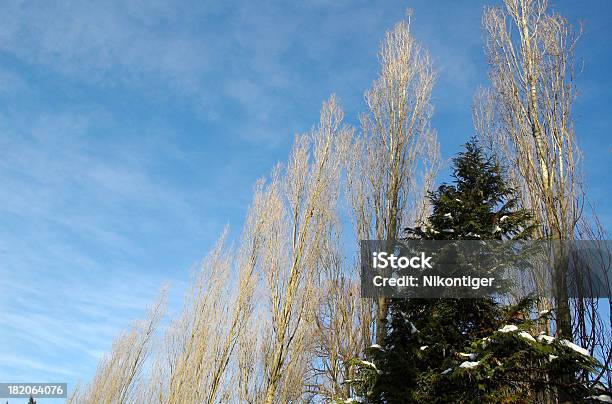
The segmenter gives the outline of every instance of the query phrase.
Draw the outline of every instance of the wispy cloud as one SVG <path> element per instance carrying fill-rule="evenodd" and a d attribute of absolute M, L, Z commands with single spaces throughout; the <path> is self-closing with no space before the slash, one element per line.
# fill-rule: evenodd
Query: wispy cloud
<path fill-rule="evenodd" d="M 44 67 L 63 79 L 105 87 L 124 86 L 163 99 L 187 98 L 204 120 L 222 123 L 226 134 L 250 143 L 284 147 L 291 141 L 295 127 L 309 126 L 319 103 L 332 92 L 353 88 L 356 69 L 368 74 L 373 63 L 355 62 L 352 57 L 362 55 L 362 60 L 372 62 L 376 46 L 356 47 L 358 41 L 376 44 L 390 17 L 397 19 L 403 11 L 400 2 L 387 8 L 372 8 L 365 2 L 328 3 L 324 2 L 289 3 L 273 2 L 180 3 L 158 0 L 122 2 L 52 2 L 26 3 L 15 1 L 4 3 L 0 18 L 0 51 L 29 66 Z M 314 114 L 304 114 L 304 107 Z M 356 97 L 361 98 L 361 88 Z"/>
<path fill-rule="evenodd" d="M 217 219 L 210 217 L 205 221 L 191 220 L 196 208 L 188 193 L 170 185 L 160 186 L 159 182 L 170 181 L 161 173 L 156 173 L 157 165 L 181 159 L 180 153 L 173 153 L 163 139 L 143 147 L 124 141 L 110 143 L 98 140 L 94 129 L 97 123 L 109 127 L 105 114 L 63 112 L 53 115 L 30 110 L 31 116 L 27 122 L 4 111 L 0 133 L 0 146 L 5 154 L 0 164 L 0 312 L 0 363 L 0 380 L 22 375 L 77 379 L 91 373 L 101 351 L 107 350 L 114 336 L 133 319 L 138 317 L 166 279 L 172 278 L 178 293 L 190 265 L 205 251 L 205 243 L 200 251 L 181 257 L 182 249 L 170 239 L 181 232 L 197 234 L 214 228 Z M 131 152 L 115 149 L 132 146 Z M 162 147 L 168 154 L 160 153 L 157 147 Z"/>

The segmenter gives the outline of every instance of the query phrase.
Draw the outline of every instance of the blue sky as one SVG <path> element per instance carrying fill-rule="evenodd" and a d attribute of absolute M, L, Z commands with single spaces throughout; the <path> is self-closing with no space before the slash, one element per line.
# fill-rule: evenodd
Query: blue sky
<path fill-rule="evenodd" d="M 203 257 L 226 223 L 238 231 L 255 181 L 286 156 L 294 134 L 308 130 L 317 119 L 320 103 L 335 91 L 352 124 L 363 109 L 363 92 L 377 75 L 377 46 L 386 29 L 403 17 L 406 7 L 414 8 L 414 32 L 419 41 L 429 49 L 439 73 L 434 93 L 435 113 L 432 125 L 438 130 L 444 157 L 449 158 L 471 134 L 470 102 L 477 85 L 486 85 L 486 66 L 481 44 L 480 17 L 483 3 L 475 1 L 336 1 L 318 0 L 294 2 L 184 2 L 151 0 L 86 2 L 6 1 L 0 7 L 0 381 L 85 381 L 93 374 L 98 357 L 109 348 L 114 335 L 142 313 L 164 282 L 170 282 L 171 307 L 177 308 L 191 268 Z M 612 209 L 607 201 L 612 154 L 610 126 L 612 50 L 609 44 L 612 3 L 602 0 L 577 4 L 569 1 L 553 2 L 553 7 L 574 22 L 583 21 L 585 30 L 577 52 L 585 64 L 577 82 L 581 90 L 575 109 L 575 130 L 583 151 L 589 194 L 608 232 L 612 227 Z"/>

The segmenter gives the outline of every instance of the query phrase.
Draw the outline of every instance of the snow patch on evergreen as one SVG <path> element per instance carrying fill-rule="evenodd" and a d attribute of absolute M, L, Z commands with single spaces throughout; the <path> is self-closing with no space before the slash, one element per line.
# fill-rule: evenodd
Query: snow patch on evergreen
<path fill-rule="evenodd" d="M 558 358 L 558 356 L 550 354 L 549 357 L 549 361 L 551 361 L 552 363 L 553 360 Z"/>
<path fill-rule="evenodd" d="M 590 356 L 589 352 L 584 348 L 579 346 L 568 340 L 565 339 L 560 342 L 561 344 L 562 345 L 567 347 L 585 356 Z"/>
<path fill-rule="evenodd" d="M 518 335 L 530 341 L 535 342 L 536 342 L 535 338 L 531 335 L 528 333 L 524 331 L 521 331 Z"/>
<path fill-rule="evenodd" d="M 358 397 L 359 398 L 349 398 L 345 400 L 342 401 L 342 403 L 347 403 L 345 404 L 354 403 L 362 403 L 364 402 L 362 398 Z"/>
<path fill-rule="evenodd" d="M 464 358 L 468 358 L 473 361 L 474 360 L 476 359 L 476 354 L 474 353 L 459 353 L 459 357 L 460 356 Z"/>
<path fill-rule="evenodd" d="M 609 403 L 612 403 L 612 397 L 611 397 L 607 395 L 601 395 L 597 396 L 593 395 L 593 396 L 586 397 L 586 399 Z"/>
<path fill-rule="evenodd" d="M 421 346 L 420 349 L 419 347 L 420 351 L 423 351 L 427 349 L 428 347 L 428 345 L 423 345 L 425 346 Z"/>
<path fill-rule="evenodd" d="M 372 362 L 365 360 L 359 360 L 359 363 L 364 366 L 375 370 L 378 371 L 378 370 L 375 364 Z"/>
<path fill-rule="evenodd" d="M 478 366 L 481 363 L 478 361 L 466 361 L 460 364 L 459 368 L 472 369 Z"/>
<path fill-rule="evenodd" d="M 505 333 L 514 332 L 518 330 L 518 327 L 515 325 L 505 325 L 505 326 L 499 329 L 498 332 Z"/>
<path fill-rule="evenodd" d="M 551 344 L 555 339 L 554 337 L 544 334 L 540 334 L 537 338 L 538 342 L 542 343 L 545 342 L 548 344 Z"/>
<path fill-rule="evenodd" d="M 442 372 L 441 371 L 441 375 L 445 375 L 451 372 L 452 370 L 452 368 L 449 368 L 447 369 Z"/>

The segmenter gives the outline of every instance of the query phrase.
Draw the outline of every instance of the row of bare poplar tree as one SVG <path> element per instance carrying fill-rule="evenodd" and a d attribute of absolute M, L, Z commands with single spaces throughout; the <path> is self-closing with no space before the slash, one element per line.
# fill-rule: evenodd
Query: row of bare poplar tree
<path fill-rule="evenodd" d="M 387 315 L 387 301 L 360 299 L 358 255 L 351 256 L 341 241 L 344 222 L 351 222 L 354 239 L 392 239 L 401 235 L 402 226 L 425 222 L 428 211 L 427 193 L 442 162 L 436 135 L 429 123 L 433 112 L 431 95 L 436 73 L 427 52 L 414 40 L 409 16 L 386 33 L 379 52 L 380 73 L 365 95 L 366 110 L 357 130 L 343 123 L 343 113 L 334 96 L 323 104 L 318 125 L 309 133 L 296 137 L 286 164 L 275 167 L 268 179 L 257 182 L 242 232 L 231 244 L 225 231 L 192 278 L 182 313 L 160 329 L 165 307 L 163 294 L 143 319 L 115 340 L 110 353 L 103 357 L 92 381 L 73 392 L 70 403 L 278 403 L 350 399 L 352 392 L 344 381 L 352 377 L 349 359 L 363 356 L 364 349 L 384 338 L 383 322 Z M 543 239 L 603 239 L 603 232 L 590 208 L 581 185 L 580 156 L 572 125 L 572 104 L 574 100 L 574 48 L 579 35 L 561 15 L 549 11 L 545 0 L 505 0 L 502 7 L 485 7 L 482 19 L 491 87 L 477 90 L 472 108 L 476 133 L 506 164 L 515 187 L 520 190 L 523 205 L 534 211 L 540 225 L 537 236 Z M 600 379 L 610 385 L 610 317 L 602 317 L 601 299 L 571 300 L 561 294 L 542 303 L 558 313 L 552 330 L 586 347 L 605 363 Z"/>

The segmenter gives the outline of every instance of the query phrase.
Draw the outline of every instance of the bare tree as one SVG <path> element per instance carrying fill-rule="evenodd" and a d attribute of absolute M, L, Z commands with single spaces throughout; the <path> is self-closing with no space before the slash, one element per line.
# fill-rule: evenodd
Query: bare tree
<path fill-rule="evenodd" d="M 543 0 L 504 0 L 505 8 L 486 7 L 484 14 L 485 46 L 490 66 L 490 75 L 500 130 L 496 131 L 500 136 L 496 139 L 510 156 L 516 171 L 515 176 L 523 192 L 525 205 L 534 211 L 541 224 L 539 237 L 546 239 L 561 240 L 573 239 L 581 212 L 580 190 L 579 151 L 575 140 L 571 115 L 571 108 L 575 95 L 573 61 L 574 48 L 578 37 L 565 18 L 555 13 L 547 13 L 547 2 Z M 568 338 L 572 336 L 570 311 L 564 285 L 564 271 L 560 270 L 556 275 L 557 288 L 556 307 L 558 333 Z"/>
<path fill-rule="evenodd" d="M 584 206 L 588 204 L 582 184 L 581 156 L 574 132 L 572 107 L 576 94 L 574 82 L 575 72 L 574 50 L 580 34 L 564 17 L 547 9 L 547 0 L 504 0 L 504 7 L 485 7 L 482 21 L 485 34 L 485 50 L 488 58 L 491 89 L 477 91 L 473 111 L 474 123 L 477 131 L 508 166 L 511 178 L 516 188 L 521 192 L 523 205 L 533 211 L 540 224 L 538 238 L 552 240 L 574 240 L 588 234 L 597 237 L 596 215 L 585 215 Z M 590 309 L 584 306 L 587 300 L 582 299 L 577 303 L 580 307 L 572 318 L 565 267 L 556 264 L 552 270 L 556 330 L 558 335 L 571 339 L 576 337 L 592 350 L 596 344 L 606 345 L 605 337 L 589 338 L 586 328 L 608 335 L 596 322 L 589 320 L 588 312 L 596 318 L 599 314 L 591 302 Z M 604 327 L 610 329 L 610 321 L 606 319 Z M 609 349 L 602 357 L 610 358 Z M 540 292 L 547 285 L 537 285 Z"/>
<path fill-rule="evenodd" d="M 308 355 L 311 333 L 306 331 L 314 324 L 313 317 L 316 300 L 316 281 L 322 268 L 324 251 L 329 249 L 330 235 L 337 224 L 336 212 L 340 163 L 335 151 L 337 139 L 345 129 L 342 125 L 343 114 L 333 96 L 322 107 L 319 125 L 309 134 L 296 137 L 286 169 L 275 168 L 268 189 L 271 195 L 267 207 L 271 225 L 263 240 L 261 264 L 268 296 L 269 324 L 268 347 L 264 370 L 266 376 L 265 389 L 265 403 L 272 403 L 284 394 L 290 394 L 288 387 L 295 387 L 296 377 L 305 369 L 304 355 Z"/>
<path fill-rule="evenodd" d="M 138 378 L 149 355 L 152 335 L 161 315 L 161 303 L 157 304 L 145 323 L 118 338 L 110 355 L 101 362 L 95 378 L 87 388 L 74 394 L 71 402 L 119 403 L 140 401 L 165 403 L 294 402 L 308 395 L 304 383 L 310 370 L 315 350 L 315 315 L 319 294 L 317 287 L 338 223 L 336 212 L 339 184 L 340 160 L 336 153 L 337 143 L 347 129 L 341 122 L 343 114 L 333 95 L 322 107 L 319 125 L 308 134 L 296 137 L 286 169 L 275 168 L 268 183 L 260 180 L 256 185 L 252 204 L 236 247 L 227 247 L 226 230 L 193 276 L 182 313 L 170 323 L 155 357 L 151 360 L 149 370 L 140 384 Z"/>
<path fill-rule="evenodd" d="M 423 189 L 428 187 L 439 162 L 437 142 L 429 124 L 432 113 L 431 95 L 435 74 L 427 52 L 415 40 L 411 32 L 410 14 L 407 20 L 398 23 L 386 33 L 379 52 L 380 68 L 379 76 L 365 94 L 368 113 L 361 116 L 361 134 L 355 140 L 347 154 L 347 184 L 349 196 L 354 215 L 354 225 L 358 239 L 395 239 L 400 235 L 401 223 L 410 223 L 423 217 L 422 211 L 426 208 Z M 376 343 L 382 343 L 387 313 L 387 302 L 383 297 L 377 300 L 376 329 Z"/>
<path fill-rule="evenodd" d="M 430 101 L 434 74 L 428 55 L 413 39 L 409 20 L 400 23 L 387 33 L 380 50 L 381 73 L 365 96 L 369 112 L 361 118 L 361 134 L 355 138 L 353 130 L 342 124 L 343 114 L 333 95 L 322 107 L 319 124 L 310 133 L 296 137 L 286 167 L 276 166 L 268 181 L 258 183 L 242 234 L 235 247 L 227 247 L 225 232 L 193 277 L 182 314 L 169 325 L 160 348 L 138 393 L 139 401 L 164 403 L 193 402 L 238 402 L 261 403 L 308 401 L 314 397 L 347 398 L 351 395 L 344 381 L 351 377 L 348 362 L 371 344 L 374 316 L 380 341 L 386 317 L 386 301 L 379 301 L 377 317 L 371 301 L 360 299 L 355 267 L 342 260 L 338 244 L 339 222 L 336 207 L 340 188 L 340 168 L 343 160 L 357 239 L 399 237 L 401 224 L 422 221 L 428 209 L 425 197 L 440 162 L 437 140 L 429 125 L 432 109 Z M 321 384 L 314 389 L 310 382 Z"/>
<path fill-rule="evenodd" d="M 256 269 L 261 235 L 269 220 L 265 217 L 268 194 L 263 191 L 263 184 L 260 180 L 255 187 L 253 201 L 248 213 L 238 248 L 224 248 L 226 234 L 224 233 L 193 278 L 191 288 L 182 316 L 171 325 L 167 333 L 165 349 L 167 374 L 154 385 L 165 385 L 165 394 L 160 402 L 204 402 L 208 403 L 225 402 L 228 395 L 227 385 L 232 383 L 239 369 L 236 363 L 235 349 L 246 349 L 243 339 L 252 324 L 251 317 L 254 305 L 253 299 L 257 278 Z M 235 280 L 230 279 L 231 273 L 235 274 Z"/>
<path fill-rule="evenodd" d="M 181 316 L 171 324 L 166 334 L 166 348 L 168 372 L 166 376 L 166 395 L 163 402 L 171 403 L 178 402 L 203 402 L 207 399 L 208 388 L 212 387 L 218 350 L 223 344 L 223 338 L 227 331 L 229 311 L 229 300 L 225 294 L 231 265 L 231 257 L 225 246 L 225 232 L 193 277 L 184 310 Z"/>
<path fill-rule="evenodd" d="M 100 360 L 97 370 L 91 382 L 82 389 L 76 389 L 67 400 L 68 403 L 96 404 L 100 403 L 107 404 L 134 402 L 140 377 L 151 352 L 154 334 L 159 323 L 165 312 L 166 293 L 164 288 L 157 300 L 149 310 L 143 320 L 135 322 L 127 332 L 121 334 L 113 343 L 111 351 Z"/>
<path fill-rule="evenodd" d="M 373 313 L 370 300 L 360 298 L 360 287 L 358 279 L 353 275 L 359 272 L 353 268 L 347 270 L 339 253 L 330 255 L 321 286 L 320 302 L 316 315 L 316 335 L 317 339 L 315 355 L 315 359 L 312 363 L 312 370 L 310 386 L 312 392 L 321 398 L 332 401 L 349 399 L 352 394 L 350 382 L 355 375 L 350 365 L 350 360 L 361 356 L 365 347 L 371 343 L 371 325 L 373 321 Z"/>

